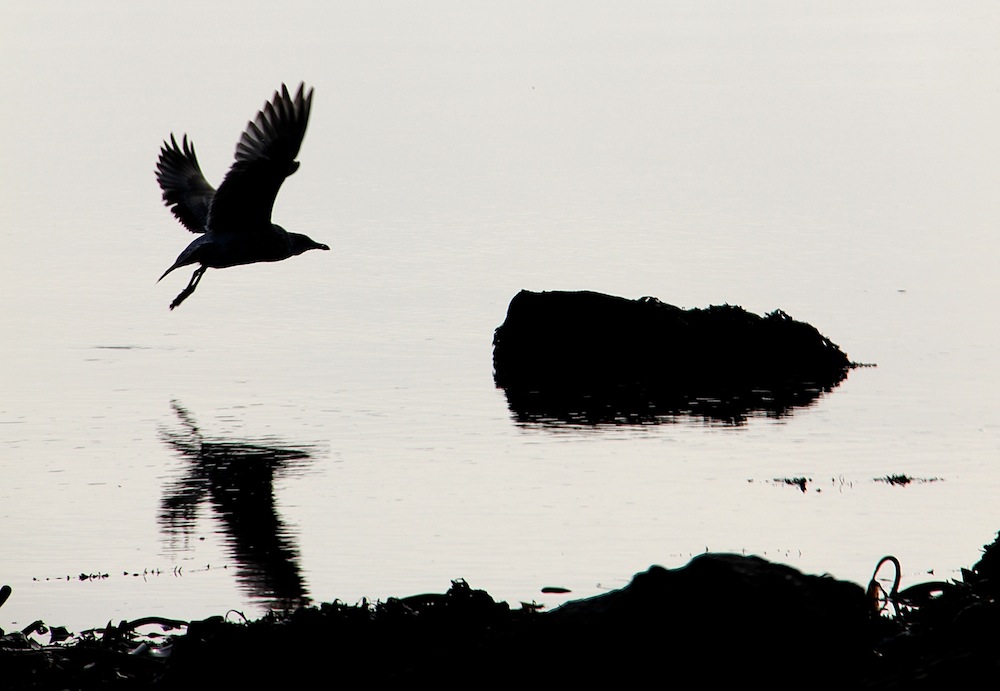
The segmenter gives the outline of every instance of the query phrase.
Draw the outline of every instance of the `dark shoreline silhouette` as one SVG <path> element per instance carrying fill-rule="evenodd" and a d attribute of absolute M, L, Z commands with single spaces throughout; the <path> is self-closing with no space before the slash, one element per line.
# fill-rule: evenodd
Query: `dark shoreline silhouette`
<path fill-rule="evenodd" d="M 631 688 L 693 678 L 708 688 L 762 684 L 768 688 L 863 689 L 988 688 L 1000 675 L 1000 536 L 970 570 L 963 569 L 961 581 L 922 583 L 899 591 L 899 561 L 889 555 L 880 561 L 867 588 L 827 576 L 806 575 L 791 567 L 751 556 L 705 553 L 676 570 L 653 566 L 619 590 L 565 604 L 547 613 L 527 604 L 516 610 L 459 579 L 447 591 L 350 605 L 338 601 L 269 614 L 257 621 L 229 621 L 220 616 L 190 623 L 152 617 L 95 630 L 68 644 L 34 645 L 20 631 L 0 637 L 0 663 L 7 689 L 278 688 L 321 685 L 359 687 L 431 683 L 437 688 L 524 686 Z M 885 564 L 895 568 L 893 583 L 886 589 L 876 577 Z M 155 625 L 170 634 L 153 637 L 136 632 Z"/>
<path fill-rule="evenodd" d="M 855 365 L 838 346 L 813 327 L 777 310 L 762 317 L 730 305 L 685 310 L 649 297 L 634 300 L 588 291 L 521 292 L 511 300 L 505 321 L 495 330 L 493 358 L 495 384 L 504 390 L 511 410 L 518 423 L 647 424 L 670 421 L 673 416 L 686 415 L 738 424 L 754 413 L 780 417 L 809 404 L 839 384 Z"/>

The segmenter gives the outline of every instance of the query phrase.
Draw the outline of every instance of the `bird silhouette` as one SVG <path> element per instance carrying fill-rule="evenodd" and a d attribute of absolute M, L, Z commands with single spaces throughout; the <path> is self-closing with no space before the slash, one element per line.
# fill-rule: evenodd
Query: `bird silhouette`
<path fill-rule="evenodd" d="M 207 268 L 224 268 L 248 263 L 280 261 L 312 249 L 330 250 L 328 246 L 299 233 L 292 233 L 271 222 L 272 207 L 282 182 L 300 167 L 296 160 L 305 132 L 310 111 L 313 89 L 306 90 L 303 82 L 293 98 L 284 84 L 246 127 L 236 147 L 235 161 L 217 191 L 207 182 L 200 168 L 193 145 L 184 134 L 180 146 L 172 133 L 169 142 L 164 141 L 159 156 L 156 175 L 166 205 L 186 228 L 201 235 L 189 244 L 157 282 L 177 268 L 199 263 L 187 286 L 170 304 L 171 311 L 193 293 Z"/>

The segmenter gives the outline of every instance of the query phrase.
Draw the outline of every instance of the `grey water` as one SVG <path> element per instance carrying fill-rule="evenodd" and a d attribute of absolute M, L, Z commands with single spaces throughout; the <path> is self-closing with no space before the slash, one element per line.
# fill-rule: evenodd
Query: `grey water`
<path fill-rule="evenodd" d="M 883 554 L 900 558 L 904 584 L 959 577 L 1000 530 L 1000 319 L 996 307 L 1000 286 L 1000 10 L 992 2 L 587 2 L 87 3 L 13 0 L 0 7 L 3 250 L 0 254 L 0 581 L 14 590 L 0 609 L 0 629 L 20 628 L 37 619 L 77 629 L 153 614 L 190 619 L 238 610 L 249 617 L 288 604 L 443 592 L 456 577 L 511 603 L 535 601 L 548 607 L 620 586 L 653 563 L 676 568 L 704 550 L 757 554 L 808 571 L 865 583 Z M 511 298 L 520 290 L 594 290 L 631 298 L 649 295 L 685 308 L 731 303 L 760 314 L 779 309 L 820 329 L 862 367 L 831 391 L 783 416 L 754 415 L 736 425 L 682 414 L 642 425 L 535 424 L 518 420 L 492 381 L 491 340 Z M 155 282 L 192 237 L 163 207 L 153 173 L 160 142 L 172 133 L 191 136 L 209 182 L 220 183 L 243 127 L 282 82 L 316 87 L 298 171 L 279 192 L 273 219 L 332 247 L 277 263 L 208 271 L 196 292 L 173 313 L 166 307 L 189 279 L 182 271 Z M 568 587 L 569 595 L 542 594 L 545 586 Z M 905 486 L 883 481 L 897 474 L 914 479 Z"/>

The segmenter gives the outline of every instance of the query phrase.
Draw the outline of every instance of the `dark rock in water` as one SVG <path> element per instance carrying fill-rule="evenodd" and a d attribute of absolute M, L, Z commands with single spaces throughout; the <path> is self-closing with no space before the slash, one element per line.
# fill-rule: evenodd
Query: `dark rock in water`
<path fill-rule="evenodd" d="M 762 317 L 730 305 L 685 310 L 650 297 L 634 300 L 592 292 L 531 292 L 522 290 L 511 300 L 505 321 L 494 334 L 494 376 L 497 386 L 505 389 L 511 409 L 522 421 L 566 421 L 586 423 L 645 423 L 664 415 L 689 414 L 738 421 L 753 410 L 781 416 L 795 406 L 806 405 L 842 381 L 853 365 L 844 352 L 815 328 L 777 310 Z"/>

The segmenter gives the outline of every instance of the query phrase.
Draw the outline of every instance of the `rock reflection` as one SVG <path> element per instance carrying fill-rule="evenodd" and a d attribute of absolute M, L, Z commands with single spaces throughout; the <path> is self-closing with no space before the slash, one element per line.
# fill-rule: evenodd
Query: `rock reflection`
<path fill-rule="evenodd" d="M 236 563 L 236 578 L 242 590 L 272 609 L 282 609 L 308 604 L 309 600 L 298 563 L 298 552 L 291 532 L 277 512 L 274 495 L 275 475 L 307 464 L 313 458 L 310 446 L 292 447 L 270 440 L 260 443 L 209 437 L 203 434 L 190 413 L 174 400 L 171 404 L 180 423 L 180 429 L 160 428 L 160 439 L 187 463 L 184 474 L 165 488 L 159 519 L 161 530 L 170 543 L 182 550 L 189 548 L 201 504 L 207 504 L 221 523 L 223 536 L 231 557 Z"/>
<path fill-rule="evenodd" d="M 597 426 L 642 425 L 658 425 L 693 419 L 724 426 L 743 426 L 751 417 L 783 418 L 792 414 L 795 409 L 812 406 L 823 394 L 832 390 L 832 386 L 820 387 L 808 383 L 796 388 L 791 386 L 781 390 L 758 390 L 728 391 L 715 396 L 669 397 L 640 386 L 599 389 L 580 392 L 553 392 L 510 388 L 503 389 L 514 421 L 521 425 L 535 425 L 557 429 L 569 425 Z"/>

